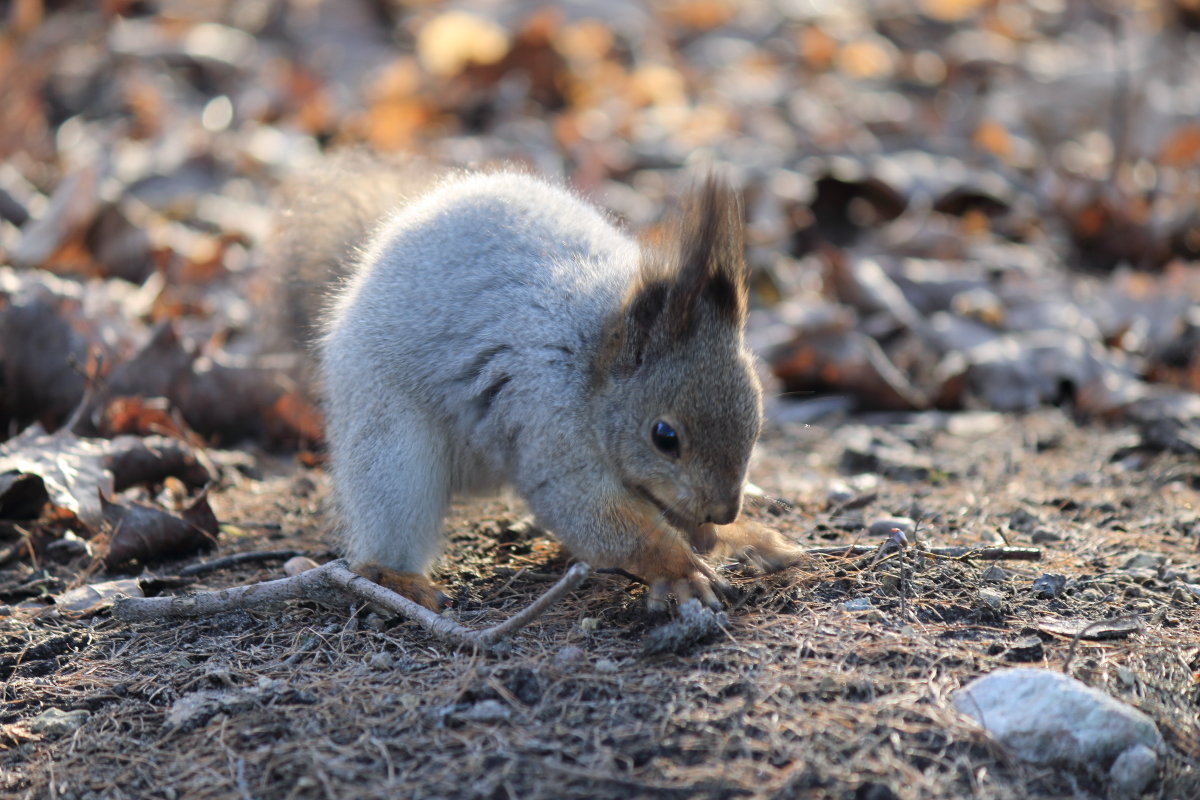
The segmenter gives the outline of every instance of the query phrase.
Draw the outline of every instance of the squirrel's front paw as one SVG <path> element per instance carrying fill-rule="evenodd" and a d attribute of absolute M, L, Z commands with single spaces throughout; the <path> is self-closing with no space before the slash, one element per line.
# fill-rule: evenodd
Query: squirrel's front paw
<path fill-rule="evenodd" d="M 666 577 L 651 579 L 647 599 L 647 609 L 652 613 L 664 613 L 667 609 L 667 596 L 673 593 L 679 605 L 694 597 L 704 605 L 714 610 L 718 610 L 723 606 L 717 594 L 727 595 L 730 590 L 730 585 L 705 566 L 708 574 L 698 570 L 684 577 L 671 579 Z"/>
<path fill-rule="evenodd" d="M 667 596 L 673 594 L 680 605 L 693 597 L 710 608 L 717 610 L 721 608 L 720 596 L 732 596 L 732 587 L 709 566 L 687 550 L 686 544 L 680 541 L 677 546 L 646 554 L 631 565 L 632 571 L 648 583 L 647 608 L 651 613 L 661 613 L 667 611 Z"/>

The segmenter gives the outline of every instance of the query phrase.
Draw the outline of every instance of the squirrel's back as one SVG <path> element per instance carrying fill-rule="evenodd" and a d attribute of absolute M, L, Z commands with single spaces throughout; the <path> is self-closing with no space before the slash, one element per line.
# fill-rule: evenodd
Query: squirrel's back
<path fill-rule="evenodd" d="M 514 468 L 530 437 L 562 426 L 585 400 L 589 372 L 606 323 L 618 312 L 639 267 L 639 245 L 614 227 L 600 212 L 565 189 L 521 172 L 495 172 L 450 176 L 384 222 L 363 253 L 343 292 L 328 309 L 321 347 L 322 372 L 325 385 L 357 385 L 419 405 L 444 425 L 458 466 L 459 488 L 488 487 L 502 479 L 495 472 Z M 339 407 L 338 393 L 326 393 L 331 426 L 343 425 L 346 417 L 364 412 L 356 400 Z"/>

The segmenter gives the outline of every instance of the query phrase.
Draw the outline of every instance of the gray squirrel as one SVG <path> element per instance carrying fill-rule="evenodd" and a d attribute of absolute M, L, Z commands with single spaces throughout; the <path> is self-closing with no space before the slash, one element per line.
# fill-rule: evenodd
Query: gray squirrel
<path fill-rule="evenodd" d="M 345 552 L 354 570 L 432 609 L 445 599 L 427 575 L 443 544 L 442 523 L 452 496 L 513 486 L 537 518 L 576 557 L 596 567 L 618 567 L 647 581 L 649 609 L 663 611 L 670 593 L 680 602 L 694 596 L 715 609 L 728 585 L 701 556 L 738 558 L 765 572 L 797 562 L 802 551 L 777 531 L 739 517 L 748 461 L 762 423 L 761 389 L 743 338 L 748 295 L 740 200 L 727 183 L 711 176 L 693 193 L 668 243 L 646 246 L 620 231 L 599 210 L 562 187 L 519 171 L 423 173 L 388 215 L 378 192 L 341 229 L 324 226 L 324 237 L 363 236 L 323 317 L 317 341 L 331 474 Z M 290 250 L 345 261 L 328 243 L 307 250 L 302 243 L 314 231 L 298 230 Z M 363 219 L 381 216 L 372 231 Z"/>

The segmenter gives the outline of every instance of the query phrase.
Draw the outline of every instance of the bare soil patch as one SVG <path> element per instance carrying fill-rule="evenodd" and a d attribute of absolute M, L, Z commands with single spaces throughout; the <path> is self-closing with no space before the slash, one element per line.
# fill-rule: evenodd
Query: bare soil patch
<path fill-rule="evenodd" d="M 1131 430 L 1076 425 L 1057 411 L 1023 416 L 923 414 L 888 420 L 857 420 L 769 431 L 751 477 L 779 501 L 754 503 L 747 512 L 814 546 L 869 541 L 863 521 L 900 513 L 918 520 L 917 539 L 930 545 L 1034 544 L 1044 550 L 1041 562 L 978 563 L 940 559 L 825 559 L 766 578 L 732 577 L 743 592 L 724 635 L 683 654 L 643 657 L 641 640 L 661 621 L 646 616 L 640 587 L 616 576 L 598 575 L 495 655 L 453 650 L 415 627 L 355 608 L 333 609 L 295 602 L 268 614 L 235 613 L 208 620 L 127 626 L 103 613 L 83 618 L 20 605 L 21 566 L 0 572 L 5 597 L 3 691 L 0 793 L 16 797 L 256 797 L 661 797 L 998 798 L 1105 797 L 1105 764 L 1085 774 L 1019 764 L 950 708 L 946 695 L 976 676 L 1004 666 L 1033 665 L 1063 671 L 1140 709 L 1154 718 L 1170 748 L 1148 797 L 1200 797 L 1200 622 L 1194 584 L 1200 580 L 1200 465 L 1192 458 L 1140 449 Z M 566 555 L 551 538 L 522 528 L 518 504 L 501 498 L 458 506 L 449 521 L 450 547 L 438 570 L 465 625 L 491 624 L 525 605 L 567 566 Z M 247 473 L 230 468 L 210 500 L 226 526 L 219 553 L 293 548 L 325 557 L 322 472 L 264 456 Z M 278 576 L 278 561 L 200 575 L 187 591 Z M 29 722 L 50 707 L 88 712 L 79 728 L 58 736 L 32 731 Z M 1078 639 L 1051 628 L 1104 620 L 1137 621 L 1133 631 L 1108 639 Z M 849 474 L 864 435 L 889 445 L 875 473 Z M 48 565 L 48 593 L 76 578 L 71 565 Z M 1054 597 L 1033 588 L 1046 572 L 1066 576 L 1065 588 Z M 918 479 L 897 454 L 932 467 Z M 159 566 L 162 577 L 202 559 Z"/>

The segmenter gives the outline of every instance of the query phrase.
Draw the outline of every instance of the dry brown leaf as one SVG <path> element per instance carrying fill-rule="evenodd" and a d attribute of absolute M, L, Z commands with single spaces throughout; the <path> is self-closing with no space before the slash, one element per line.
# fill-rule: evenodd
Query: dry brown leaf
<path fill-rule="evenodd" d="M 270 438 L 274 441 L 292 441 L 310 444 L 322 441 L 324 434 L 324 419 L 316 405 L 297 392 L 284 392 L 278 399 L 265 413 Z"/>
<path fill-rule="evenodd" d="M 102 410 L 99 426 L 101 435 L 108 439 L 121 435 L 164 435 L 195 441 L 195 435 L 170 407 L 165 397 L 118 396 L 108 401 Z"/>
<path fill-rule="evenodd" d="M 887 78 L 894 73 L 896 60 L 896 48 L 889 42 L 879 35 L 871 35 L 847 43 L 838 49 L 834 61 L 836 70 L 852 78 L 863 80 Z"/>
<path fill-rule="evenodd" d="M 801 52 L 801 56 L 810 69 L 817 71 L 824 71 L 831 68 L 838 49 L 838 41 L 823 28 L 818 25 L 808 25 L 798 35 L 798 41 Z"/>
<path fill-rule="evenodd" d="M 699 31 L 712 30 L 730 22 L 737 13 L 738 5 L 734 0 L 674 0 L 674 2 L 661 4 L 659 12 L 664 20 L 670 23 Z"/>
<path fill-rule="evenodd" d="M 61 182 L 52 194 L 50 203 L 43 214 L 23 226 L 20 240 L 9 254 L 14 266 L 29 268 L 41 267 L 94 219 L 100 208 L 100 185 L 105 167 L 104 162 L 96 161 L 72 174 Z"/>
<path fill-rule="evenodd" d="M 48 291 L 43 298 L 26 300 L 17 304 L 5 304 L 0 296 L 0 383 L 7 387 L 19 387 L 19 391 L 0 391 L 0 421 L 7 425 L 23 426 L 36 421 L 49 429 L 61 424 L 78 404 L 84 392 L 85 378 L 79 367 L 87 360 L 89 337 L 71 322 L 82 311 L 78 301 L 54 296 Z"/>
<path fill-rule="evenodd" d="M 423 68 L 433 75 L 445 78 L 456 76 L 468 67 L 474 65 L 487 65 L 499 62 L 509 51 L 509 36 L 504 28 L 492 20 L 464 11 L 449 11 L 434 18 L 425 24 L 417 34 L 416 49 L 417 56 Z"/>
<path fill-rule="evenodd" d="M 119 579 L 111 581 L 81 586 L 63 593 L 55 598 L 55 603 L 58 608 L 81 615 L 90 615 L 109 608 L 120 595 L 142 597 L 144 594 L 137 579 Z"/>
<path fill-rule="evenodd" d="M 1007 159 L 1011 156 L 1013 149 L 1012 137 L 1004 126 L 995 120 L 984 120 L 977 127 L 972 138 L 975 146 L 1003 160 Z"/>
<path fill-rule="evenodd" d="M 1037 626 L 1040 631 L 1050 634 L 1067 637 L 1094 640 L 1122 638 L 1137 632 L 1144 627 L 1137 619 L 1122 619 L 1093 621 L 1083 620 L 1063 620 L 1047 619 L 1039 621 Z"/>
<path fill-rule="evenodd" d="M 65 428 L 53 434 L 47 434 L 38 426 L 34 426 L 0 446 L 0 473 L 19 473 L 36 475 L 41 478 L 51 502 L 73 512 L 90 527 L 98 527 L 101 517 L 101 507 L 97 499 L 100 493 L 111 493 L 114 487 L 113 476 L 107 465 L 109 442 L 80 438 Z"/>
<path fill-rule="evenodd" d="M 1200 160 L 1200 124 L 1182 125 L 1171 134 L 1160 150 L 1159 161 L 1163 166 L 1177 167 L 1181 168 L 1193 166 Z"/>
<path fill-rule="evenodd" d="M 146 503 L 134 502 L 124 505 L 113 502 L 104 495 L 100 495 L 104 519 L 110 530 L 107 554 L 102 559 L 109 568 L 135 560 L 143 562 L 185 555 L 216 544 L 219 528 L 216 518 L 209 505 L 206 492 L 200 494 L 190 507 L 183 509 L 181 516 L 176 516 Z"/>
<path fill-rule="evenodd" d="M 991 0 L 921 0 L 920 5 L 923 12 L 930 17 L 942 22 L 959 22 L 978 13 L 989 4 Z"/>

